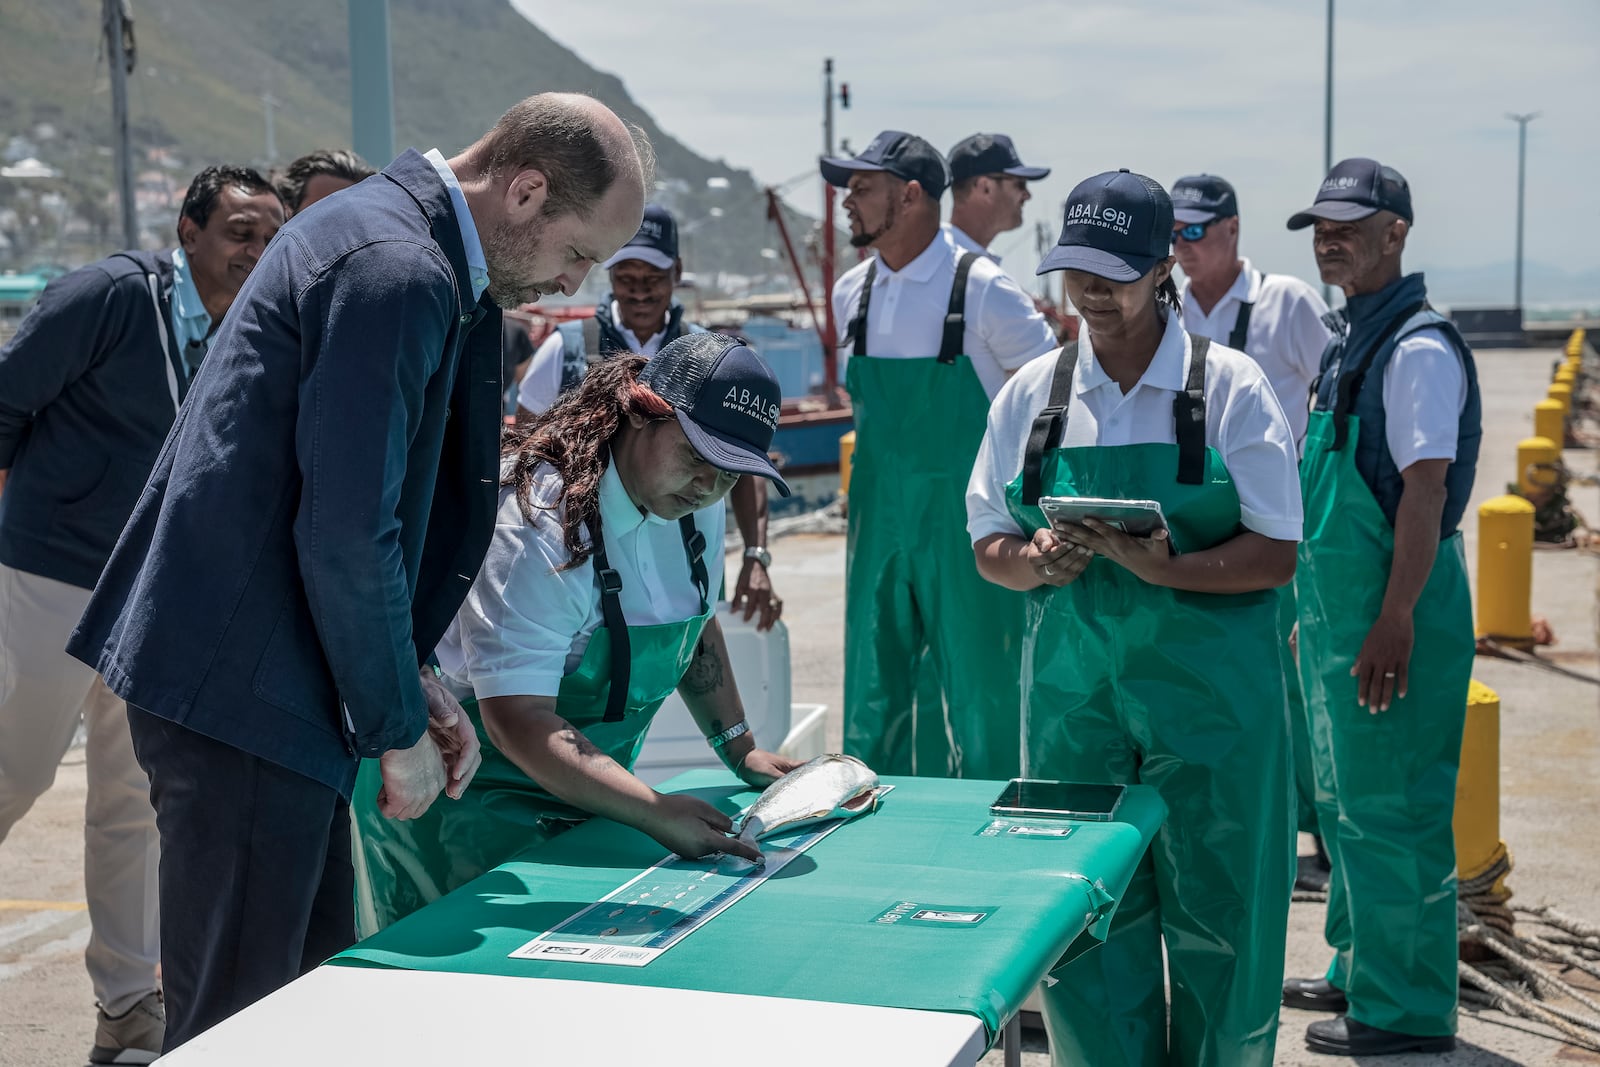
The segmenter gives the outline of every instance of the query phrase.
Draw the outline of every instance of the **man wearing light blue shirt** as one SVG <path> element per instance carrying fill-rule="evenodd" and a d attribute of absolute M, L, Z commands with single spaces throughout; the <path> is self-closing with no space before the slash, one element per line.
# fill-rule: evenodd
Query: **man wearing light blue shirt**
<path fill-rule="evenodd" d="M 181 246 L 169 253 L 125 251 L 55 279 L 0 356 L 0 576 L 0 832 L 0 842 L 50 784 L 81 716 L 87 728 L 86 887 L 92 933 L 85 958 L 100 1010 L 92 1063 L 147 1063 L 157 1055 L 162 1037 L 163 1008 L 157 993 L 156 831 L 144 773 L 134 759 L 124 703 L 87 667 L 62 650 L 141 491 L 214 330 L 284 218 L 284 208 L 266 179 L 248 167 L 206 167 L 189 185 L 177 227 Z"/>

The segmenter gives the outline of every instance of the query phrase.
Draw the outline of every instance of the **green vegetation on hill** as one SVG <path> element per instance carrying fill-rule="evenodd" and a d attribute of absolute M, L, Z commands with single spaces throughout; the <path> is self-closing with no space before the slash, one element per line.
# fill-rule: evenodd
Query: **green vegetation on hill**
<path fill-rule="evenodd" d="M 349 144 L 348 26 L 345 3 L 332 0 L 132 0 L 139 64 L 130 81 L 130 112 L 136 152 L 170 145 L 190 172 L 211 161 L 263 161 L 265 138 L 262 93 L 273 95 L 279 162 L 314 147 Z M 448 154 L 465 146 L 515 101 L 534 92 L 559 89 L 591 93 L 648 133 L 658 153 L 660 177 L 670 183 L 663 196 L 692 228 L 690 270 L 760 274 L 774 265 L 759 252 L 777 243 L 749 173 L 703 158 L 662 131 L 616 77 L 595 70 L 513 10 L 507 0 L 390 0 L 396 146 L 439 147 Z M 110 188 L 109 109 L 98 0 L 0 0 L 0 135 L 28 134 L 40 121 L 53 125 L 59 137 L 41 146 L 47 162 L 67 172 L 73 182 L 99 195 Z M 727 179 L 728 189 L 708 189 L 710 178 Z"/>

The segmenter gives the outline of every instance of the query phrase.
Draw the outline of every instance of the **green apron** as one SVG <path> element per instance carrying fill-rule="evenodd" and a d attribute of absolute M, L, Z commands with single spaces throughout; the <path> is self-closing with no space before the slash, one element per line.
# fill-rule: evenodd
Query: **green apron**
<path fill-rule="evenodd" d="M 482 765 L 460 801 L 441 796 L 420 819 L 400 821 L 383 817 L 375 801 L 382 782 L 376 760 L 363 761 L 353 799 L 358 918 L 364 936 L 401 918 L 520 853 L 581 823 L 590 814 L 563 802 L 536 783 L 491 742 L 474 698 L 462 702 L 482 746 Z M 680 622 L 641 626 L 621 625 L 625 640 L 617 642 L 620 583 L 601 549 L 594 557 L 606 623 L 594 631 L 579 666 L 561 680 L 556 712 L 603 752 L 631 771 L 655 712 L 679 684 L 711 613 L 703 561 L 704 538 L 694 529 L 691 515 L 679 524 L 702 601 L 700 614 Z M 611 654 L 618 643 L 627 646 L 625 665 Z M 612 693 L 627 694 L 613 702 Z"/>
<path fill-rule="evenodd" d="M 846 573 L 844 748 L 881 774 L 1008 779 L 1019 769 L 1020 693 L 1018 669 L 1024 614 L 1023 597 L 985 581 L 976 571 L 966 527 L 965 491 L 987 422 L 989 399 L 968 357 L 962 354 L 966 279 L 974 254 L 959 264 L 938 358 L 872 358 L 866 351 L 866 314 L 877 266 L 872 263 L 850 332 L 855 342 L 845 378 L 853 404 L 857 441 L 850 487 Z"/>
<path fill-rule="evenodd" d="M 1121 901 L 1105 944 L 1058 969 L 1042 997 L 1054 1063 L 1111 1067 L 1166 1064 L 1268 1067 L 1273 1060 L 1294 860 L 1288 726 L 1275 593 L 1203 594 L 1150 586 L 1108 558 L 1095 557 L 1075 582 L 1029 592 L 1024 667 L 1025 772 L 1029 777 L 1155 785 L 1169 808 L 1168 818 Z M 1156 499 L 1161 502 L 1177 551 L 1203 550 L 1234 537 L 1241 529 L 1238 495 L 1219 454 L 1204 444 L 1204 339 L 1195 338 L 1189 384 L 1178 409 L 1179 444 L 1056 448 L 1071 388 L 1075 345 L 1060 358 L 1049 405 L 1035 426 L 1024 471 L 1007 489 L 1010 510 L 1028 537 L 1047 524 L 1031 501 L 1042 495 Z M 1163 986 L 1162 937 L 1171 981 L 1170 1026 Z"/>
<path fill-rule="evenodd" d="M 1320 410 L 1312 414 L 1300 467 L 1307 522 L 1296 579 L 1299 608 L 1300 672 L 1306 696 L 1320 826 L 1332 864 L 1325 937 L 1336 952 L 1327 979 L 1347 994 L 1350 1017 L 1367 1025 L 1418 1036 L 1452 1035 L 1456 1028 L 1457 980 L 1456 874 L 1452 821 L 1474 637 L 1461 533 L 1441 541 L 1431 573 L 1414 609 L 1414 645 L 1409 666 L 1409 694 L 1378 715 L 1357 704 L 1357 680 L 1348 673 L 1382 605 L 1393 557 L 1393 529 L 1354 465 L 1359 420 L 1351 416 L 1346 448 L 1335 450 L 1335 415 Z"/>
<path fill-rule="evenodd" d="M 1290 584 L 1278 589 L 1278 626 L 1285 640 L 1280 650 L 1289 712 L 1295 821 L 1298 831 L 1315 834 L 1319 833 L 1315 802 L 1314 776 L 1304 699 L 1294 652 L 1289 648 L 1288 639 L 1297 621 L 1297 612 L 1294 585 Z"/>

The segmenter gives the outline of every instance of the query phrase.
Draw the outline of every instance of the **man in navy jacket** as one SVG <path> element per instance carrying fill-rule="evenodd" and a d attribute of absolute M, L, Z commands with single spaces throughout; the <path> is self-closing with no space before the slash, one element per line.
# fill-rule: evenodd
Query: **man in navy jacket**
<path fill-rule="evenodd" d="M 135 760 L 123 701 L 63 650 L 155 460 L 214 330 L 284 218 L 284 207 L 263 176 L 248 167 L 212 166 L 191 180 L 178 220 L 178 249 L 122 252 L 53 280 L 0 356 L 0 576 L 0 842 L 52 782 L 81 717 L 87 728 L 87 776 L 85 884 L 92 931 L 85 959 L 99 1006 L 92 1062 L 148 1063 L 160 1049 L 163 1017 L 155 979 L 157 956 L 156 829 L 146 776 Z"/>
<path fill-rule="evenodd" d="M 69 647 L 128 702 L 135 752 L 149 774 L 161 841 L 162 954 L 170 1050 L 350 944 L 354 934 L 348 800 L 360 757 L 380 759 L 385 814 L 406 819 L 423 813 L 445 785 L 458 797 L 477 765 L 473 728 L 424 664 L 479 569 L 491 532 L 499 478 L 501 306 L 572 290 L 638 227 L 652 168 L 648 144 L 593 99 L 550 94 L 525 99 L 457 158 L 407 151 L 382 172 L 290 221 L 269 248 L 222 329 Z"/>

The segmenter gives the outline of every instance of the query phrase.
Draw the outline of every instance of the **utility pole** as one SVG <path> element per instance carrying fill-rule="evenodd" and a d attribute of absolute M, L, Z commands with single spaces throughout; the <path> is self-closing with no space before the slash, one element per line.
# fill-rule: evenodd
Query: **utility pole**
<path fill-rule="evenodd" d="M 124 247 L 134 250 L 140 246 L 135 200 L 128 113 L 127 76 L 134 67 L 134 53 L 131 22 L 125 21 L 121 0 L 102 0 L 104 30 L 113 108 L 112 125 L 113 154 L 120 205 Z"/>
<path fill-rule="evenodd" d="M 351 90 L 352 146 L 357 153 L 377 167 L 385 166 L 393 157 L 394 134 L 388 0 L 348 0 L 349 43 Z"/>
<path fill-rule="evenodd" d="M 1524 201 L 1525 177 L 1526 137 L 1528 123 L 1538 117 L 1540 113 L 1515 114 L 1507 113 L 1505 117 L 1517 123 L 1519 128 L 1518 153 L 1516 229 L 1514 301 L 1520 320 L 1523 306 Z"/>
<path fill-rule="evenodd" d="M 830 408 L 838 405 L 838 387 L 837 326 L 832 301 L 832 293 L 835 277 L 835 195 L 833 187 L 824 179 L 822 187 L 824 201 L 822 226 L 821 295 L 824 310 L 823 331 L 824 395 Z M 828 157 L 834 154 L 834 107 L 833 58 L 826 58 L 824 62 L 824 89 L 823 156 Z"/>
<path fill-rule="evenodd" d="M 1334 44 L 1334 0 L 1327 0 L 1325 44 L 1324 155 L 1323 176 L 1331 171 L 1333 164 L 1332 133 L 1333 113 L 1333 66 Z M 1329 284 L 1323 283 L 1322 288 L 1323 301 L 1327 305 L 1331 300 L 1331 290 Z"/>
<path fill-rule="evenodd" d="M 274 107 L 280 102 L 268 91 L 261 94 L 261 100 L 264 108 L 265 128 L 265 158 L 269 167 L 275 164 L 277 160 L 277 149 L 275 135 Z"/>

